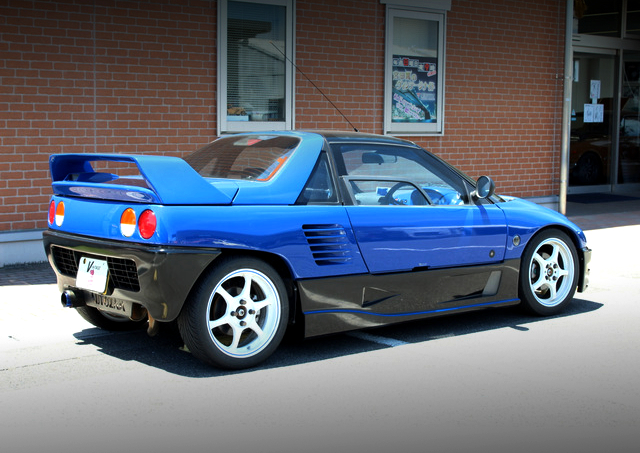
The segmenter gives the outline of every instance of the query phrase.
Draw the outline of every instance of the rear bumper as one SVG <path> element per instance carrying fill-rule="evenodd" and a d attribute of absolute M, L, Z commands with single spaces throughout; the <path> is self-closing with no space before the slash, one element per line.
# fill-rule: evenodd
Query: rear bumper
<path fill-rule="evenodd" d="M 172 321 L 178 316 L 192 287 L 203 272 L 220 254 L 220 249 L 208 249 L 180 247 L 149 246 L 105 240 L 69 234 L 48 230 L 43 233 L 43 241 L 48 260 L 57 276 L 59 291 L 71 290 L 82 295 L 85 300 L 94 300 L 96 296 L 89 291 L 78 289 L 76 285 L 76 276 L 78 263 L 81 257 L 86 256 L 108 261 L 110 271 L 108 287 L 104 296 L 114 301 L 138 304 L 146 308 L 153 318 L 162 321 Z"/>

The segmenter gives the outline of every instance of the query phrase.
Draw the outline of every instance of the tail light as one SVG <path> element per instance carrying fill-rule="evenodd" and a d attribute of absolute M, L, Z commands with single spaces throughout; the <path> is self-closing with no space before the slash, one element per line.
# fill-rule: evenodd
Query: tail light
<path fill-rule="evenodd" d="M 144 239 L 148 239 L 152 237 L 156 230 L 157 223 L 155 214 L 152 210 L 148 210 L 143 211 L 138 221 L 138 227 L 140 234 Z"/>
<path fill-rule="evenodd" d="M 120 228 L 122 235 L 126 237 L 130 237 L 134 234 L 136 226 L 136 216 L 135 212 L 132 208 L 128 208 L 121 214 L 120 224 Z"/>
<path fill-rule="evenodd" d="M 152 237 L 156 231 L 157 223 L 155 215 L 153 211 L 148 209 L 142 212 L 138 218 L 135 212 L 132 208 L 128 208 L 121 214 L 120 225 L 121 234 L 126 237 L 132 237 L 135 232 L 137 227 L 141 237 L 145 239 L 148 239 Z"/>
<path fill-rule="evenodd" d="M 53 225 L 55 221 L 55 216 L 56 206 L 55 201 L 51 200 L 48 212 L 48 219 L 49 225 Z"/>
<path fill-rule="evenodd" d="M 64 202 L 60 201 L 57 205 L 55 209 L 55 223 L 57 226 L 61 226 L 64 220 L 65 210 Z"/>

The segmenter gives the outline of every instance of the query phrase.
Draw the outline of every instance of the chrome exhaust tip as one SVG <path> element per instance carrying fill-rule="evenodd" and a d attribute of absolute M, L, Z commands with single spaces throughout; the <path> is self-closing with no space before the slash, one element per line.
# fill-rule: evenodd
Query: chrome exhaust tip
<path fill-rule="evenodd" d="M 80 307 L 85 305 L 84 299 L 81 294 L 77 294 L 72 290 L 65 290 L 61 295 L 61 303 L 63 307 L 67 308 L 71 308 Z"/>

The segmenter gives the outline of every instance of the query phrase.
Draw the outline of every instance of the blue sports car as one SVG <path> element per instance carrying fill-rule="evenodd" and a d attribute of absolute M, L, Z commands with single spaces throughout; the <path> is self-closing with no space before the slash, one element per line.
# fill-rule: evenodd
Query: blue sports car
<path fill-rule="evenodd" d="M 97 327 L 114 330 L 146 327 L 152 334 L 161 323 L 176 322 L 187 348 L 200 360 L 219 367 L 235 369 L 255 366 L 275 351 L 289 325 L 298 324 L 306 337 L 418 319 L 426 317 L 521 303 L 536 315 L 555 315 L 588 285 L 590 252 L 583 232 L 562 215 L 524 200 L 496 195 L 493 181 L 484 175 L 475 181 L 412 142 L 386 136 L 352 133 L 295 131 L 252 133 L 224 136 L 183 159 L 175 157 L 108 154 L 62 154 L 50 156 L 53 193 L 44 240 L 47 256 L 57 276 L 62 302 Z"/>

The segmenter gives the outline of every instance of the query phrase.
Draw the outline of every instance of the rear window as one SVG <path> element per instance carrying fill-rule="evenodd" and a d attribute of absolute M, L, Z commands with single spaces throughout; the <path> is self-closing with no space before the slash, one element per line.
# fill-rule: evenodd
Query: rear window
<path fill-rule="evenodd" d="M 217 140 L 186 157 L 185 161 L 203 177 L 213 178 L 267 181 L 278 173 L 299 143 L 299 138 L 287 136 L 267 135 L 253 135 L 231 136 Z"/>

